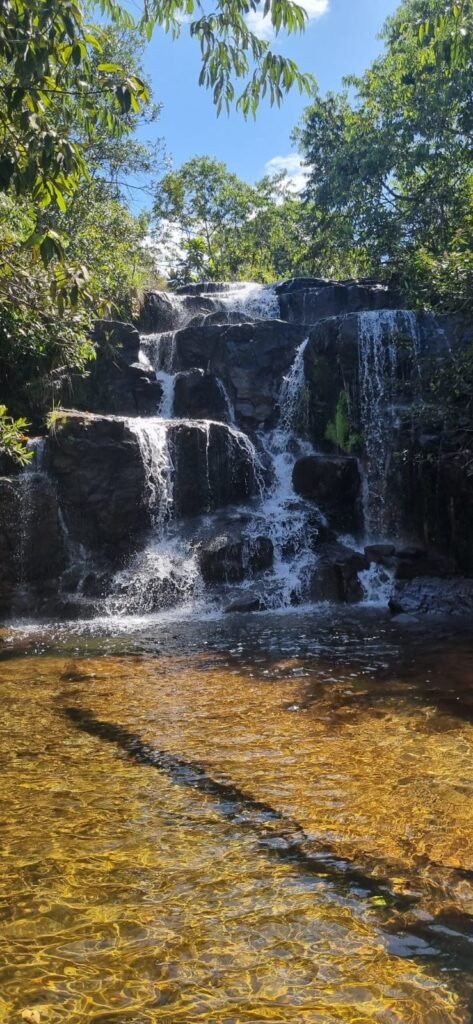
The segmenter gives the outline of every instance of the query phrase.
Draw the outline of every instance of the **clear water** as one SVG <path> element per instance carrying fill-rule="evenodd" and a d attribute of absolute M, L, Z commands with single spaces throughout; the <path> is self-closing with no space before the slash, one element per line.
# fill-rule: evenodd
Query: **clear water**
<path fill-rule="evenodd" d="M 0 885 L 0 1020 L 6 1024 L 34 1011 L 42 1022 L 159 1024 L 163 1022 L 323 1024 L 465 1024 L 471 1020 L 473 823 L 473 647 L 470 634 L 409 631 L 368 610 L 336 617 L 333 613 L 232 619 L 122 620 L 119 632 L 100 624 L 4 630 L 0 645 L 0 729 L 2 862 Z"/>

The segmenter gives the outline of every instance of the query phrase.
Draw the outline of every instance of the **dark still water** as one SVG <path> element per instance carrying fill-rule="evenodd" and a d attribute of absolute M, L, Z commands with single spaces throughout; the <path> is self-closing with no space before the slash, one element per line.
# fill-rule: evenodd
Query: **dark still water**
<path fill-rule="evenodd" d="M 144 1024 L 148 1022 L 343 1024 L 468 1024 L 473 1018 L 473 636 L 438 623 L 425 628 L 396 624 L 377 612 L 364 609 L 336 616 L 328 612 L 197 621 L 115 620 L 84 626 L 5 629 L 0 635 L 0 836 L 0 1023 L 28 1020 L 49 1024 Z"/>

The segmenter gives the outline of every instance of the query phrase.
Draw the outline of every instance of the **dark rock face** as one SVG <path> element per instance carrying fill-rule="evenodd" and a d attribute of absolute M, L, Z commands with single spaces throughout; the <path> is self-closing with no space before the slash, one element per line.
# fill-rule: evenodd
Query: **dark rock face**
<path fill-rule="evenodd" d="M 201 547 L 199 554 L 199 563 L 203 579 L 206 583 L 237 582 L 271 566 L 273 557 L 273 544 L 269 538 L 262 536 L 253 538 L 224 535 L 215 538 L 207 544 Z"/>
<path fill-rule="evenodd" d="M 223 380 L 228 390 L 238 421 L 244 428 L 255 429 L 273 424 L 277 415 L 277 401 L 282 379 L 291 366 L 296 348 L 304 338 L 304 328 L 299 325 L 267 320 L 228 325 L 212 324 L 190 325 L 177 333 L 175 341 L 175 364 L 178 371 L 196 368 L 212 372 Z"/>
<path fill-rule="evenodd" d="M 468 574 L 473 574 L 473 477 L 470 471 L 470 455 L 443 451 L 443 437 L 437 438 L 434 446 L 425 447 L 420 438 L 410 437 L 409 457 L 402 466 L 402 484 L 403 506 L 402 528 L 406 532 L 416 536 L 425 544 L 436 548 L 454 558 L 459 570 Z"/>
<path fill-rule="evenodd" d="M 470 617 L 473 611 L 473 579 L 454 579 L 450 580 L 422 577 L 409 581 L 398 581 L 395 585 L 390 602 L 390 609 L 395 614 L 406 614 L 410 615 L 429 614 Z"/>
<path fill-rule="evenodd" d="M 205 374 L 202 369 L 194 369 L 189 371 L 178 374 L 175 381 L 174 402 L 173 412 L 176 417 L 203 419 L 209 419 L 227 422 L 229 413 L 227 401 L 223 390 L 215 374 Z"/>
<path fill-rule="evenodd" d="M 85 377 L 78 377 L 73 381 L 72 394 L 64 397 L 78 409 L 105 415 L 133 416 L 137 415 L 148 416 L 156 414 L 162 397 L 162 386 L 157 380 L 153 370 L 145 367 L 138 361 L 140 344 L 140 334 L 132 325 L 111 321 L 96 321 L 92 337 L 96 348 L 96 357 Z"/>
<path fill-rule="evenodd" d="M 220 423 L 176 422 L 170 424 L 169 433 L 174 471 L 174 513 L 178 516 L 195 516 L 222 506 L 247 499 L 257 490 L 256 470 L 253 458 L 252 446 L 243 435 Z"/>
<path fill-rule="evenodd" d="M 51 466 L 57 480 L 62 508 L 72 539 L 93 550 L 99 551 L 112 562 L 117 562 L 139 544 L 152 522 L 147 474 L 137 436 L 133 430 L 133 421 L 70 412 L 61 415 L 50 439 Z M 166 428 L 173 469 L 173 512 L 176 517 L 196 515 L 250 497 L 257 485 L 252 446 L 242 435 L 219 423 L 171 421 Z"/>
<path fill-rule="evenodd" d="M 22 611 L 22 590 L 29 590 L 29 604 L 39 611 L 43 601 L 54 592 L 55 582 L 65 567 L 67 559 L 56 494 L 49 480 L 42 474 L 29 471 L 12 478 L 0 477 L 0 563 L 2 568 L 0 584 L 0 613 L 6 614 L 13 610 Z"/>
<path fill-rule="evenodd" d="M 121 353 L 126 359 L 128 363 L 135 362 L 138 358 L 140 345 L 140 337 L 138 329 L 132 325 L 118 321 L 106 320 L 96 320 L 94 326 L 92 339 L 97 345 L 107 344 L 111 346 L 115 352 Z"/>
<path fill-rule="evenodd" d="M 304 498 L 316 502 L 321 511 L 328 519 L 330 526 L 345 532 L 359 532 L 362 519 L 360 497 L 361 484 L 357 460 L 349 457 L 310 455 L 296 461 L 293 472 L 293 489 Z"/>
<path fill-rule="evenodd" d="M 395 307 L 396 297 L 385 285 L 374 282 L 336 282 L 319 279 L 302 278 L 285 282 L 277 287 L 282 319 L 292 322 L 312 324 L 323 318 L 367 310 L 377 310 Z"/>
<path fill-rule="evenodd" d="M 367 545 L 364 550 L 365 555 L 370 563 L 372 562 L 383 565 L 390 564 L 396 552 L 395 546 L 393 544 L 385 543 Z"/>
<path fill-rule="evenodd" d="M 310 596 L 314 602 L 354 603 L 362 599 L 363 593 L 358 573 L 370 567 L 368 561 L 364 555 L 339 543 L 322 545 L 318 550 L 319 558 L 312 578 Z"/>
<path fill-rule="evenodd" d="M 214 304 L 211 299 L 194 292 L 183 293 L 179 290 L 175 293 L 170 293 L 159 291 L 152 291 L 145 293 L 139 320 L 139 327 L 144 332 L 157 332 L 174 331 L 180 328 L 188 320 L 192 317 L 197 317 L 214 310 Z"/>
<path fill-rule="evenodd" d="M 101 552 L 112 561 L 119 561 L 122 554 L 130 550 L 135 540 L 146 531 L 150 524 L 145 471 L 136 436 L 132 433 L 125 420 L 102 416 L 94 416 L 71 412 L 61 415 L 49 441 L 52 470 L 58 482 L 59 495 L 67 526 L 73 539 L 91 549 Z"/>
<path fill-rule="evenodd" d="M 360 318 L 356 313 L 341 317 L 331 317 L 321 321 L 309 332 L 309 339 L 304 355 L 305 373 L 309 395 L 310 422 L 309 427 L 311 437 L 317 447 L 327 451 L 333 450 L 334 444 L 327 436 L 327 427 L 335 422 L 341 396 L 345 396 L 348 409 L 348 427 L 354 443 L 361 449 L 363 444 L 360 399 Z M 414 349 L 408 314 L 403 311 L 393 311 L 383 328 L 387 344 L 391 344 L 396 352 L 396 364 L 393 385 L 396 408 L 401 419 L 412 401 L 414 393 L 413 382 L 419 383 L 419 374 L 423 358 L 444 358 L 449 349 L 448 331 L 430 314 L 422 314 L 417 317 L 416 353 Z"/>

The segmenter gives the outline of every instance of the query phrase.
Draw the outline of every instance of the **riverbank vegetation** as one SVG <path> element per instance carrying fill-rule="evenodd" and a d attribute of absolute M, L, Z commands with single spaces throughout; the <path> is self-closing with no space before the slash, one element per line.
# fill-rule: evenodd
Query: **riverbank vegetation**
<path fill-rule="evenodd" d="M 266 283 L 296 274 L 339 277 L 374 277 L 397 284 L 411 305 L 442 310 L 465 310 L 473 282 L 472 63 L 472 0 L 405 0 L 383 30 L 385 50 L 361 78 L 348 78 L 343 93 L 323 96 L 316 91 L 314 81 L 252 34 L 245 22 L 246 0 L 221 0 L 216 16 L 197 15 L 193 3 L 150 4 L 138 22 L 109 0 L 102 0 L 97 21 L 90 20 L 89 6 L 40 0 L 33 13 L 26 0 L 8 0 L 0 13 L 0 395 L 11 416 L 39 422 L 77 372 L 85 372 L 94 352 L 89 329 L 96 316 L 133 319 L 142 288 L 157 286 L 196 280 L 252 279 Z M 307 175 L 304 189 L 296 192 L 285 175 L 266 176 L 254 185 L 242 181 L 223 164 L 207 156 L 196 157 L 175 170 L 166 165 L 164 144 L 147 145 L 137 139 L 136 128 L 160 118 L 142 67 L 143 50 L 156 24 L 175 34 L 180 28 L 184 9 L 202 53 L 201 83 L 211 90 L 218 111 L 236 103 L 244 116 L 254 113 L 265 92 L 277 104 L 292 85 L 310 93 L 309 104 L 293 135 Z M 290 0 L 277 0 L 268 13 L 275 27 L 297 32 L 304 25 L 304 11 Z M 0 444 L 10 448 L 11 431 L 4 430 L 0 419 Z"/>

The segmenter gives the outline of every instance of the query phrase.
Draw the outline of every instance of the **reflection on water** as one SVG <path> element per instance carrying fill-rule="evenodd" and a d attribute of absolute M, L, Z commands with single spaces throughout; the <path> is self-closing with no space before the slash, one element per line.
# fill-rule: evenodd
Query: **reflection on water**
<path fill-rule="evenodd" d="M 473 642 L 437 626 L 425 635 L 368 613 L 334 618 L 327 614 L 184 623 L 147 621 L 114 637 L 97 627 L 5 631 L 0 646 L 0 820 L 2 856 L 0 875 L 0 1022 L 20 1021 L 23 1009 L 38 1008 L 43 1023 L 194 1022 L 233 1024 L 268 1021 L 301 1024 L 469 1024 L 472 1006 L 470 969 L 473 965 Z"/>

